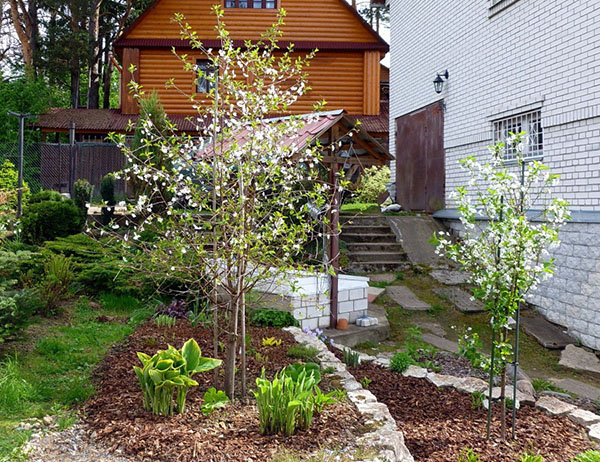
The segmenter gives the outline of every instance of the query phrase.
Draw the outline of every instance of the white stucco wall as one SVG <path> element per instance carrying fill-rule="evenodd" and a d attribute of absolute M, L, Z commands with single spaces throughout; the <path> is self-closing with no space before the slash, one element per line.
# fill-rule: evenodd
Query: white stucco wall
<path fill-rule="evenodd" d="M 504 0 L 492 11 L 488 0 L 391 0 L 391 60 L 390 133 L 395 134 L 395 119 L 441 99 L 445 104 L 446 195 L 448 207 L 453 207 L 447 195 L 466 181 L 457 161 L 469 155 L 488 156 L 487 146 L 492 143 L 491 121 L 540 108 L 544 133 L 544 162 L 554 172 L 562 174 L 562 181 L 556 193 L 571 202 L 571 211 L 578 213 L 580 223 L 568 224 L 562 235 L 565 244 L 556 252 L 557 276 L 540 287 L 531 299 L 548 318 L 567 327 L 587 345 L 600 350 L 600 227 L 598 223 L 600 208 L 600 0 Z M 432 82 L 437 72 L 449 71 L 450 77 L 441 96 L 435 93 Z M 395 154 L 393 134 L 389 149 Z"/>

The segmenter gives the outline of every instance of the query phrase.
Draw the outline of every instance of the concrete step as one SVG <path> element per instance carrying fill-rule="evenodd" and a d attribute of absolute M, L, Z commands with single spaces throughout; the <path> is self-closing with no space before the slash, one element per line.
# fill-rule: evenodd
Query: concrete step
<path fill-rule="evenodd" d="M 395 252 L 387 252 L 365 251 L 361 252 L 349 252 L 348 256 L 351 262 L 402 262 L 407 260 L 406 254 Z"/>
<path fill-rule="evenodd" d="M 362 215 L 356 216 L 342 216 L 340 219 L 341 224 L 346 226 L 350 225 L 371 226 L 369 225 L 378 226 L 389 226 L 387 218 L 382 216 Z"/>
<path fill-rule="evenodd" d="M 366 251 L 373 252 L 384 252 L 405 253 L 400 243 L 376 242 L 370 242 L 368 243 L 347 243 L 348 250 L 351 252 L 362 252 Z"/>
<path fill-rule="evenodd" d="M 395 235 L 392 233 L 372 233 L 366 234 L 346 233 L 342 233 L 341 238 L 344 242 L 349 243 L 395 243 L 396 239 Z"/>
<path fill-rule="evenodd" d="M 346 233 L 351 234 L 393 234 L 389 226 L 379 226 L 364 224 L 366 225 L 356 225 L 344 225 L 342 228 L 342 235 Z"/>
<path fill-rule="evenodd" d="M 360 343 L 368 341 L 379 343 L 389 338 L 390 328 L 385 309 L 379 305 L 369 304 L 368 315 L 377 317 L 379 322 L 378 326 L 361 327 L 351 324 L 346 332 L 333 329 L 325 329 L 324 333 L 328 338 L 332 338 L 336 344 L 340 344 L 348 347 L 352 347 Z M 337 317 L 342 318 L 342 313 Z"/>
<path fill-rule="evenodd" d="M 407 261 L 395 261 L 373 262 L 361 262 L 351 261 L 349 268 L 349 272 L 359 274 L 381 272 L 394 272 L 407 270 L 410 266 L 410 263 Z"/>

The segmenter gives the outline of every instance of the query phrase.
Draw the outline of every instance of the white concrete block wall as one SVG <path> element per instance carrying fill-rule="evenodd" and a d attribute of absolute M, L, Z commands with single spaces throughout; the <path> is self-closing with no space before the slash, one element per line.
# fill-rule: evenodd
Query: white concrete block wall
<path fill-rule="evenodd" d="M 572 212 L 600 212 L 600 28 L 600 0 L 506 0 L 504 9 L 490 16 L 490 0 L 444 0 L 391 0 L 390 137 L 390 152 L 395 153 L 395 119 L 440 100 L 445 104 L 444 144 L 446 151 L 446 187 L 447 207 L 453 207 L 448 194 L 465 183 L 465 177 L 457 162 L 469 154 L 485 159 L 488 155 L 487 146 L 492 143 L 492 121 L 531 110 L 541 110 L 544 135 L 544 161 L 554 172 L 562 174 L 562 181 L 555 193 L 571 202 Z M 540 287 L 531 299 L 549 319 L 565 326 L 586 345 L 600 350 L 600 254 L 600 223 L 592 221 L 569 224 L 561 235 L 565 243 L 556 251 L 557 269 L 555 277 Z M 450 76 L 441 95 L 435 93 L 432 82 L 437 73 L 447 69 Z"/>
<path fill-rule="evenodd" d="M 390 133 L 395 133 L 395 119 L 441 99 L 446 105 L 444 142 L 446 150 L 447 194 L 462 182 L 463 177 L 457 174 L 457 161 L 466 154 L 487 155 L 486 146 L 491 143 L 491 123 L 493 119 L 530 109 L 541 108 L 544 131 L 545 162 L 559 171 L 563 168 L 565 174 L 561 194 L 580 210 L 600 210 L 600 182 L 587 180 L 600 177 L 599 147 L 600 141 L 600 92 L 598 86 L 600 71 L 600 49 L 597 45 L 600 34 L 600 2 L 594 0 L 519 0 L 489 18 L 489 1 L 448 0 L 440 2 L 425 0 L 392 0 L 391 60 Z M 450 76 L 442 95 L 435 94 L 432 82 L 437 72 L 449 69 Z M 390 151 L 395 154 L 394 138 L 390 137 Z"/>

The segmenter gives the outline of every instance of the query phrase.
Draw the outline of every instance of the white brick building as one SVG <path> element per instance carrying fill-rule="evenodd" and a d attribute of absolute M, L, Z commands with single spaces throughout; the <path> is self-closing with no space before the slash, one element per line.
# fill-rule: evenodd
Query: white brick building
<path fill-rule="evenodd" d="M 555 277 L 541 287 L 530 299 L 549 319 L 569 328 L 573 335 L 592 348 L 600 349 L 600 0 L 391 0 L 391 42 L 390 151 L 397 154 L 399 202 L 403 202 L 402 188 L 410 178 L 410 162 L 402 161 L 420 156 L 413 140 L 440 137 L 441 171 L 410 184 L 416 195 L 435 195 L 436 184 L 442 192 L 442 198 L 429 198 L 428 209 L 444 209 L 436 215 L 452 225 L 453 209 L 447 195 L 465 181 L 457 161 L 469 155 L 488 156 L 486 147 L 494 141 L 495 127 L 499 133 L 516 128 L 544 131 L 534 140 L 540 144 L 535 154 L 543 155 L 543 162 L 563 177 L 558 194 L 570 201 L 574 222 L 566 227 L 561 237 L 563 243 L 556 253 L 557 269 Z M 432 108 L 431 117 L 438 122 L 429 127 L 419 128 L 417 116 L 423 108 Z M 450 74 L 440 95 L 434 91 L 433 79 L 447 69 Z M 401 127 L 397 150 L 393 136 Z M 429 163 L 419 168 L 431 168 Z"/>

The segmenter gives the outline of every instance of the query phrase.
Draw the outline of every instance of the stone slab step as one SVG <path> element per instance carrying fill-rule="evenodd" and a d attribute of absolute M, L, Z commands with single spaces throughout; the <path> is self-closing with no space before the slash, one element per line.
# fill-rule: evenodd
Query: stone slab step
<path fill-rule="evenodd" d="M 590 372 L 600 376 L 600 359 L 593 353 L 588 351 L 583 348 L 577 347 L 574 345 L 567 345 L 561 354 L 559 365 L 572 369 L 582 371 Z"/>
<path fill-rule="evenodd" d="M 410 311 L 426 311 L 430 309 L 430 305 L 420 300 L 407 286 L 389 286 L 387 289 L 387 294 L 392 300 L 403 308 Z"/>
<path fill-rule="evenodd" d="M 471 300 L 472 296 L 469 292 L 457 287 L 449 287 L 445 288 L 434 289 L 433 292 L 440 297 L 445 298 L 456 307 L 459 311 L 467 313 L 475 313 L 484 311 L 484 304 L 477 300 Z"/>
<path fill-rule="evenodd" d="M 368 303 L 373 303 L 375 299 L 385 292 L 386 290 L 385 288 L 369 287 L 368 290 Z"/>
<path fill-rule="evenodd" d="M 404 254 L 392 252 L 378 252 L 365 251 L 361 252 L 348 252 L 348 258 L 352 261 L 367 263 L 370 262 L 402 262 L 406 261 L 406 257 Z"/>
<path fill-rule="evenodd" d="M 536 312 L 523 313 L 521 323 L 523 331 L 532 336 L 544 347 L 550 349 L 564 349 L 567 345 L 575 343 L 575 340 L 566 333 L 564 328 L 552 323 Z"/>
<path fill-rule="evenodd" d="M 576 395 L 587 398 L 591 400 L 596 401 L 600 400 L 600 388 L 569 378 L 565 379 L 559 379 L 551 378 L 550 381 L 567 391 Z"/>
<path fill-rule="evenodd" d="M 369 243 L 347 243 L 348 250 L 352 252 L 371 251 L 379 251 L 400 253 L 405 254 L 401 245 L 397 243 L 381 242 L 371 242 Z"/>
<path fill-rule="evenodd" d="M 365 226 L 369 225 L 380 226 L 389 226 L 388 220 L 385 216 L 377 215 L 364 215 L 348 216 L 342 215 L 340 217 L 340 221 L 344 227 L 344 225 L 361 225 Z"/>
<path fill-rule="evenodd" d="M 423 340 L 436 348 L 458 354 L 458 344 L 442 337 L 434 334 L 426 333 L 422 335 Z"/>
<path fill-rule="evenodd" d="M 366 234 L 356 233 L 342 233 L 341 238 L 344 242 L 349 243 L 376 243 L 396 243 L 396 236 L 392 233 L 370 233 Z"/>
<path fill-rule="evenodd" d="M 469 274 L 456 270 L 435 270 L 430 273 L 431 276 L 439 282 L 446 285 L 458 285 L 467 283 L 469 278 Z"/>
<path fill-rule="evenodd" d="M 382 272 L 405 271 L 410 267 L 410 263 L 406 261 L 386 262 L 361 262 L 351 261 L 349 267 L 349 271 L 353 273 L 366 274 L 374 272 Z"/>
<path fill-rule="evenodd" d="M 361 225 L 344 225 L 342 228 L 342 235 L 347 234 L 387 234 L 392 232 L 389 226 Z"/>

